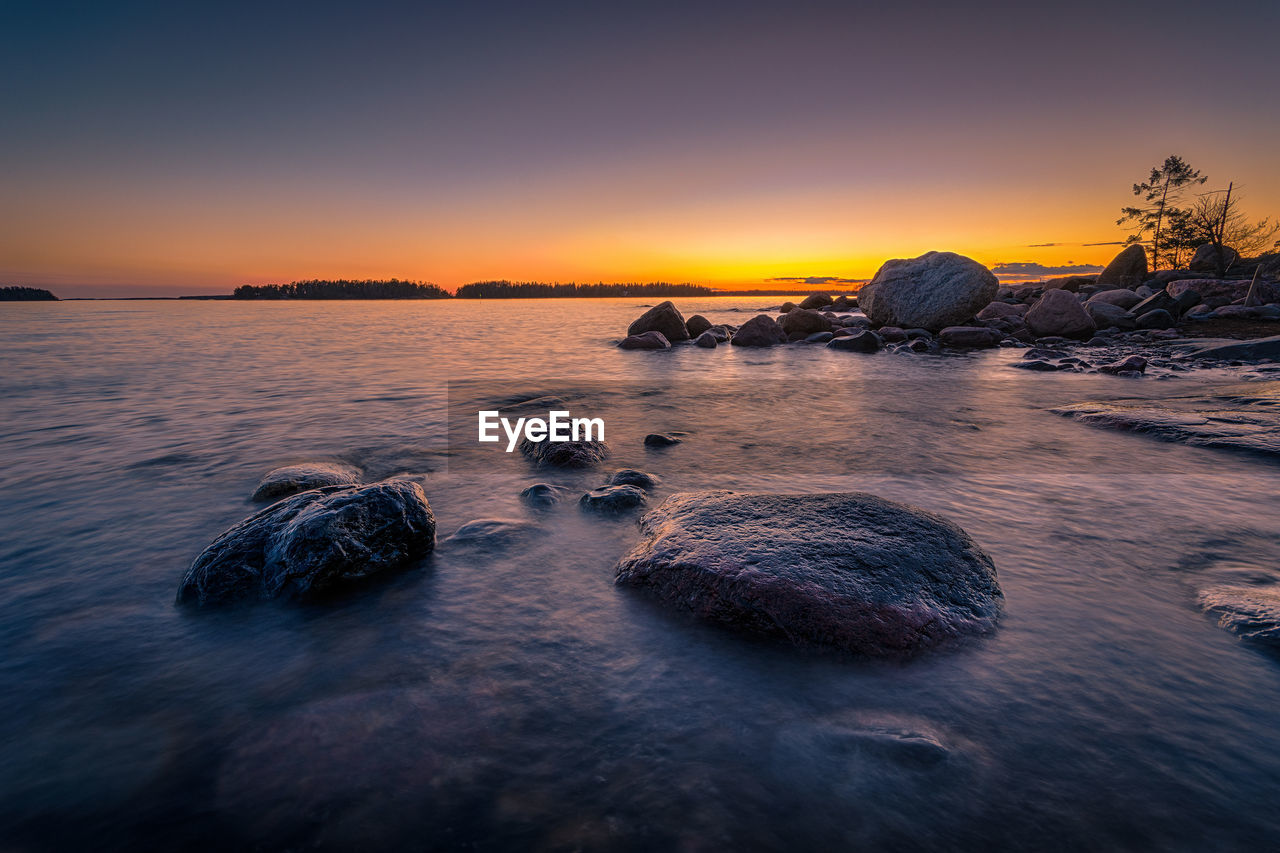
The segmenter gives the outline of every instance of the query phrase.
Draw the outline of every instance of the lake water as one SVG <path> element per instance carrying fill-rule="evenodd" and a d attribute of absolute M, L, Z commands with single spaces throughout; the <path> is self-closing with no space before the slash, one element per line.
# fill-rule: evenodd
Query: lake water
<path fill-rule="evenodd" d="M 0 312 L 0 495 L 0 846 L 7 850 L 265 847 L 531 849 L 1277 849 L 1280 840 L 1280 661 L 1243 644 L 1196 608 L 1196 592 L 1211 578 L 1280 567 L 1280 466 L 1251 457 L 1090 428 L 1049 412 L 1053 405 L 1121 396 L 1185 393 L 1241 375 L 1219 370 L 1144 379 L 1013 371 L 1016 349 L 946 357 L 831 352 L 822 347 L 621 352 L 612 345 L 646 300 L 356 303 L 96 302 L 6 305 Z M 692 487 L 797 492 L 859 489 L 938 511 L 962 525 L 993 557 L 1008 603 L 997 634 L 909 660 L 869 661 L 805 650 L 700 624 L 612 583 L 614 562 L 638 537 L 634 517 L 588 517 L 572 502 L 538 514 L 518 501 L 523 486 L 544 479 L 586 490 L 614 467 L 638 467 L 664 478 L 655 498 Z M 442 545 L 421 567 L 322 607 L 272 603 L 212 612 L 174 607 L 181 574 L 207 543 L 256 508 L 247 500 L 261 474 L 284 463 L 340 459 L 363 466 L 370 477 L 421 477 L 443 538 L 469 519 L 536 518 L 545 531 L 519 548 L 481 552 Z M 601 472 L 535 473 L 519 455 L 473 441 L 476 408 L 545 393 L 606 421 L 613 456 Z M 775 299 L 676 300 L 682 311 L 739 323 Z M 641 445 L 647 431 L 687 431 L 685 443 L 659 452 Z M 946 755 L 903 748 L 899 733 L 937 740 Z"/>

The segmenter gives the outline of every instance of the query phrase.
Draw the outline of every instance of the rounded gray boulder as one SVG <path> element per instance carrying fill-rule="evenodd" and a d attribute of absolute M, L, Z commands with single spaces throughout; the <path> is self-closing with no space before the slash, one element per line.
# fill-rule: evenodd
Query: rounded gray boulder
<path fill-rule="evenodd" d="M 628 337 L 638 336 L 651 331 L 660 332 L 666 340 L 673 343 L 690 339 L 684 318 L 671 301 L 665 301 L 650 309 L 631 324 L 626 332 Z"/>
<path fill-rule="evenodd" d="M 936 514 L 862 493 L 779 495 L 708 491 L 675 494 L 641 520 L 642 540 L 617 564 L 616 583 L 650 590 L 666 603 L 736 629 L 871 655 L 910 652 L 993 629 L 1004 602 L 992 561 L 962 529 Z"/>
<path fill-rule="evenodd" d="M 320 462 L 299 464 L 274 469 L 262 478 L 252 496 L 255 502 L 273 500 L 317 488 L 338 485 L 357 485 L 361 480 L 362 472 L 350 465 Z"/>
<path fill-rule="evenodd" d="M 969 258 L 951 252 L 930 252 L 913 259 L 898 259 L 887 261 L 868 284 L 858 292 L 858 304 L 875 325 L 887 325 L 905 328 L 922 328 L 934 331 L 950 326 L 962 325 L 994 300 L 999 286 L 997 279 L 986 267 Z"/>

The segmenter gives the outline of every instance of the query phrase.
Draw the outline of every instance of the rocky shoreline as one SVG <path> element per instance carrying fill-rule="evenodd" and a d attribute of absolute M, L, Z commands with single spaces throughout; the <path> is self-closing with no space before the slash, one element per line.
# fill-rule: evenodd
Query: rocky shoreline
<path fill-rule="evenodd" d="M 855 298 L 814 293 L 798 304 L 783 303 L 774 314 L 761 313 L 740 325 L 714 324 L 700 314 L 685 318 L 671 301 L 661 303 L 637 318 L 617 345 L 626 350 L 662 350 L 687 342 L 709 350 L 725 343 L 736 346 L 822 345 L 837 352 L 926 354 L 1005 347 L 1029 350 L 1019 368 L 1035 371 L 1099 372 L 1137 377 L 1151 365 L 1175 371 L 1224 364 L 1280 361 L 1280 260 L 1274 257 L 1238 266 L 1234 278 L 1208 278 L 1203 269 L 1213 261 L 1197 255 L 1199 269 L 1148 271 L 1145 250 L 1136 244 L 1121 251 L 1099 275 L 1056 278 L 1037 284 L 1002 286 L 987 268 L 968 258 L 949 252 L 931 252 L 914 259 L 888 261 Z"/>

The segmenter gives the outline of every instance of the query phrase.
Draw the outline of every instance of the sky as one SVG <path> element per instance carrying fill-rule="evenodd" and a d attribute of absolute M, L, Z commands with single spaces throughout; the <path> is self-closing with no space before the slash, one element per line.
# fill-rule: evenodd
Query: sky
<path fill-rule="evenodd" d="M 1127 233 L 1114 223 L 1134 184 L 1169 154 L 1180 154 L 1209 176 L 1208 189 L 1235 180 L 1253 217 L 1280 215 L 1280 60 L 1255 34 L 1280 31 L 1280 2 L 1062 3 L 543 3 L 31 3 L 0 0 L 0 284 L 44 286 L 65 297 L 228 293 L 234 286 L 316 278 L 404 278 L 453 287 L 474 280 L 691 281 L 719 287 L 779 287 L 779 280 L 869 278 L 885 259 L 948 249 L 994 264 L 1039 265 L 1049 270 L 1108 261 Z"/>

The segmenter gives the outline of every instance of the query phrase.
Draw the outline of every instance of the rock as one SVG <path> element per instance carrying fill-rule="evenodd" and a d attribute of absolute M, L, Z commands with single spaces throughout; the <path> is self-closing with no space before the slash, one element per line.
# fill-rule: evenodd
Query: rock
<path fill-rule="evenodd" d="M 835 350 L 868 353 L 876 352 L 881 347 L 881 341 L 875 333 L 868 331 L 861 331 L 854 334 L 834 338 L 827 343 L 827 348 Z"/>
<path fill-rule="evenodd" d="M 1134 289 L 1134 292 L 1143 299 L 1146 299 L 1152 296 L 1156 291 L 1151 287 L 1144 284 Z"/>
<path fill-rule="evenodd" d="M 651 350 L 668 349 L 671 345 L 667 338 L 659 331 L 649 331 L 635 335 L 631 335 L 619 342 L 618 347 L 627 350 Z"/>
<path fill-rule="evenodd" d="M 1049 336 L 1058 336 L 1076 338 L 1088 338 L 1096 329 L 1096 324 L 1088 312 L 1076 297 L 1068 291 L 1057 289 L 1047 291 L 1028 311 L 1025 318 L 1027 326 L 1034 335 L 1042 337 Z"/>
<path fill-rule="evenodd" d="M 671 301 L 665 301 L 650 309 L 628 327 L 627 336 L 630 337 L 653 331 L 659 332 L 671 343 L 688 340 L 690 336 L 683 317 Z"/>
<path fill-rule="evenodd" d="M 1136 318 L 1135 323 L 1135 329 L 1171 329 L 1175 324 L 1175 316 L 1165 309 L 1154 309 L 1146 312 Z"/>
<path fill-rule="evenodd" d="M 1080 403 L 1053 410 L 1090 425 L 1139 432 L 1159 439 L 1199 446 L 1245 451 L 1280 458 L 1280 381 L 1266 381 L 1226 387 L 1217 394 L 1168 397 L 1156 400 L 1140 399 Z"/>
<path fill-rule="evenodd" d="M 767 315 L 761 314 L 744 323 L 732 337 L 730 343 L 735 346 L 758 347 L 767 347 L 787 343 L 787 334 L 777 322 Z"/>
<path fill-rule="evenodd" d="M 531 506 L 546 507 L 559 503 L 568 492 L 568 488 L 548 483 L 535 483 L 522 490 L 520 496 L 523 501 Z"/>
<path fill-rule="evenodd" d="M 645 504 L 647 500 L 644 490 L 632 485 L 609 485 L 600 487 L 584 494 L 580 500 L 580 506 L 587 510 L 604 514 L 616 514 Z"/>
<path fill-rule="evenodd" d="M 884 342 L 895 343 L 902 342 L 908 339 L 906 331 L 898 327 L 890 326 L 880 327 L 877 333 Z"/>
<path fill-rule="evenodd" d="M 1239 260 L 1239 254 L 1234 249 L 1224 246 L 1220 257 L 1218 250 L 1212 243 L 1206 243 L 1197 247 L 1188 268 L 1194 271 L 1209 272 L 1215 272 L 1220 268 L 1224 271 Z"/>
<path fill-rule="evenodd" d="M 712 324 L 703 315 L 693 315 L 686 320 L 685 325 L 689 338 L 695 339 L 702 334 L 711 328 Z"/>
<path fill-rule="evenodd" d="M 273 500 L 317 488 L 328 486 L 359 484 L 363 473 L 352 466 L 336 463 L 306 463 L 274 469 L 262 478 L 252 496 L 252 500 L 259 502 Z"/>
<path fill-rule="evenodd" d="M 1179 310 L 1178 302 L 1165 291 L 1158 291 L 1143 300 L 1137 305 L 1130 309 L 1131 313 L 1138 317 L 1155 310 L 1162 310 L 1175 316 Z"/>
<path fill-rule="evenodd" d="M 178 604 L 222 604 L 238 601 L 281 598 L 312 600 L 355 585 L 368 578 L 405 569 L 435 548 L 435 519 L 420 485 L 409 480 L 393 480 L 365 486 L 328 486 L 296 494 L 271 505 L 223 533 L 197 557 L 181 582 L 177 597 Z"/>
<path fill-rule="evenodd" d="M 1280 335 L 1244 341 L 1216 342 L 1198 346 L 1185 354 L 1190 358 L 1249 362 L 1280 360 Z"/>
<path fill-rule="evenodd" d="M 858 295 L 860 306 L 874 324 L 924 328 L 936 331 L 948 326 L 963 324 L 994 299 L 999 286 L 997 279 L 987 268 L 966 257 L 951 252 L 930 252 L 917 258 L 888 260 Z"/>
<path fill-rule="evenodd" d="M 1122 287 L 1137 287 L 1146 279 L 1148 271 L 1148 263 L 1144 247 L 1139 244 L 1133 244 L 1119 252 L 1097 277 L 1096 284 L 1110 284 Z"/>
<path fill-rule="evenodd" d="M 1107 374 L 1120 374 L 1130 372 L 1144 373 L 1147 366 L 1147 361 L 1144 357 L 1136 355 L 1131 355 L 1117 361 L 1099 367 L 1099 372 Z"/>
<path fill-rule="evenodd" d="M 1180 279 L 1169 284 L 1167 290 L 1176 300 L 1189 291 L 1199 294 L 1201 302 L 1213 308 L 1218 308 L 1244 300 L 1248 296 L 1252 281 L 1246 280 L 1212 279 Z M 1280 301 L 1280 285 L 1260 279 L 1254 286 L 1253 301 L 1258 304 Z"/>
<path fill-rule="evenodd" d="M 1103 302 L 1095 302 L 1091 300 L 1084 305 L 1086 310 L 1098 329 L 1103 329 L 1114 327 L 1123 330 L 1131 330 L 1135 328 L 1136 319 L 1133 314 L 1114 304 Z"/>
<path fill-rule="evenodd" d="M 1040 359 L 1012 363 L 1012 367 L 1037 372 L 1054 372 L 1073 369 L 1070 365 L 1064 364 L 1056 364 Z"/>
<path fill-rule="evenodd" d="M 463 525 L 440 544 L 456 547 L 489 548 L 505 547 L 525 540 L 533 535 L 542 533 L 543 529 L 535 523 L 519 519 L 486 518 L 474 520 Z"/>
<path fill-rule="evenodd" d="M 675 445 L 682 442 L 681 438 L 668 434 L 652 433 L 645 436 L 644 441 L 644 445 L 648 447 L 665 447 Z"/>
<path fill-rule="evenodd" d="M 939 335 L 940 342 L 945 346 L 959 348 L 989 348 L 998 345 L 1003 335 L 998 330 L 982 327 L 953 326 L 942 329 Z"/>
<path fill-rule="evenodd" d="M 798 306 L 803 309 L 815 309 L 833 305 L 833 300 L 829 295 L 824 293 L 815 293 L 805 298 Z"/>
<path fill-rule="evenodd" d="M 1128 311 L 1142 302 L 1142 298 L 1132 291 L 1124 288 L 1118 288 L 1099 292 L 1090 297 L 1086 305 L 1093 305 L 1106 304 L 1118 307 L 1124 311 Z"/>
<path fill-rule="evenodd" d="M 734 328 L 724 324 L 721 324 L 710 327 L 704 334 L 708 334 L 713 335 L 717 343 L 723 343 L 728 341 L 735 330 Z"/>
<path fill-rule="evenodd" d="M 1071 292 L 1078 292 L 1083 288 L 1095 284 L 1097 275 L 1073 275 L 1048 279 L 1041 285 L 1045 290 L 1062 289 Z"/>
<path fill-rule="evenodd" d="M 612 474 L 608 481 L 608 485 L 631 485 L 647 491 L 659 486 L 661 481 L 657 476 L 634 469 L 619 469 Z"/>
<path fill-rule="evenodd" d="M 783 316 L 779 322 L 780 327 L 789 336 L 795 334 L 806 336 L 813 333 L 830 331 L 832 327 L 831 321 L 817 311 L 801 308 L 797 308 Z"/>
<path fill-rule="evenodd" d="M 847 295 L 841 294 L 835 298 L 831 305 L 832 310 L 839 312 L 849 310 L 856 306 L 856 300 L 851 301 Z"/>
<path fill-rule="evenodd" d="M 718 344 L 718 338 L 712 331 L 703 331 L 694 342 L 696 347 L 705 348 L 716 348 Z"/>
<path fill-rule="evenodd" d="M 1021 320 L 1027 312 L 1028 307 L 1024 305 L 1015 305 L 998 301 L 991 303 L 985 307 L 976 315 L 976 319 L 981 321 L 1007 318 Z"/>
<path fill-rule="evenodd" d="M 798 307 L 794 302 L 788 301 L 782 304 L 778 310 L 784 314 L 789 312 L 797 307 Z"/>
<path fill-rule="evenodd" d="M 1225 585 L 1213 586 L 1199 592 L 1199 602 L 1206 612 L 1217 617 L 1219 626 L 1250 642 L 1276 650 L 1280 648 L 1280 584 Z"/>
<path fill-rule="evenodd" d="M 829 645 L 854 653 L 879 654 L 917 650 L 994 628 L 1003 600 L 991 559 L 958 526 L 932 513 L 862 493 L 767 495 L 714 491 L 675 494 L 640 522 L 644 539 L 617 564 L 617 584 L 646 588 L 668 603 L 709 620 L 751 632 L 785 637 L 797 643 Z"/>
<path fill-rule="evenodd" d="M 816 332 L 805 337 L 804 341 L 811 343 L 825 343 L 829 341 L 833 338 L 833 332 Z"/>
<path fill-rule="evenodd" d="M 577 441 L 557 442 L 547 441 L 533 442 L 526 437 L 521 439 L 518 447 L 525 457 L 540 467 L 578 468 L 591 467 L 606 458 L 609 453 L 608 445 L 603 441 Z"/>

